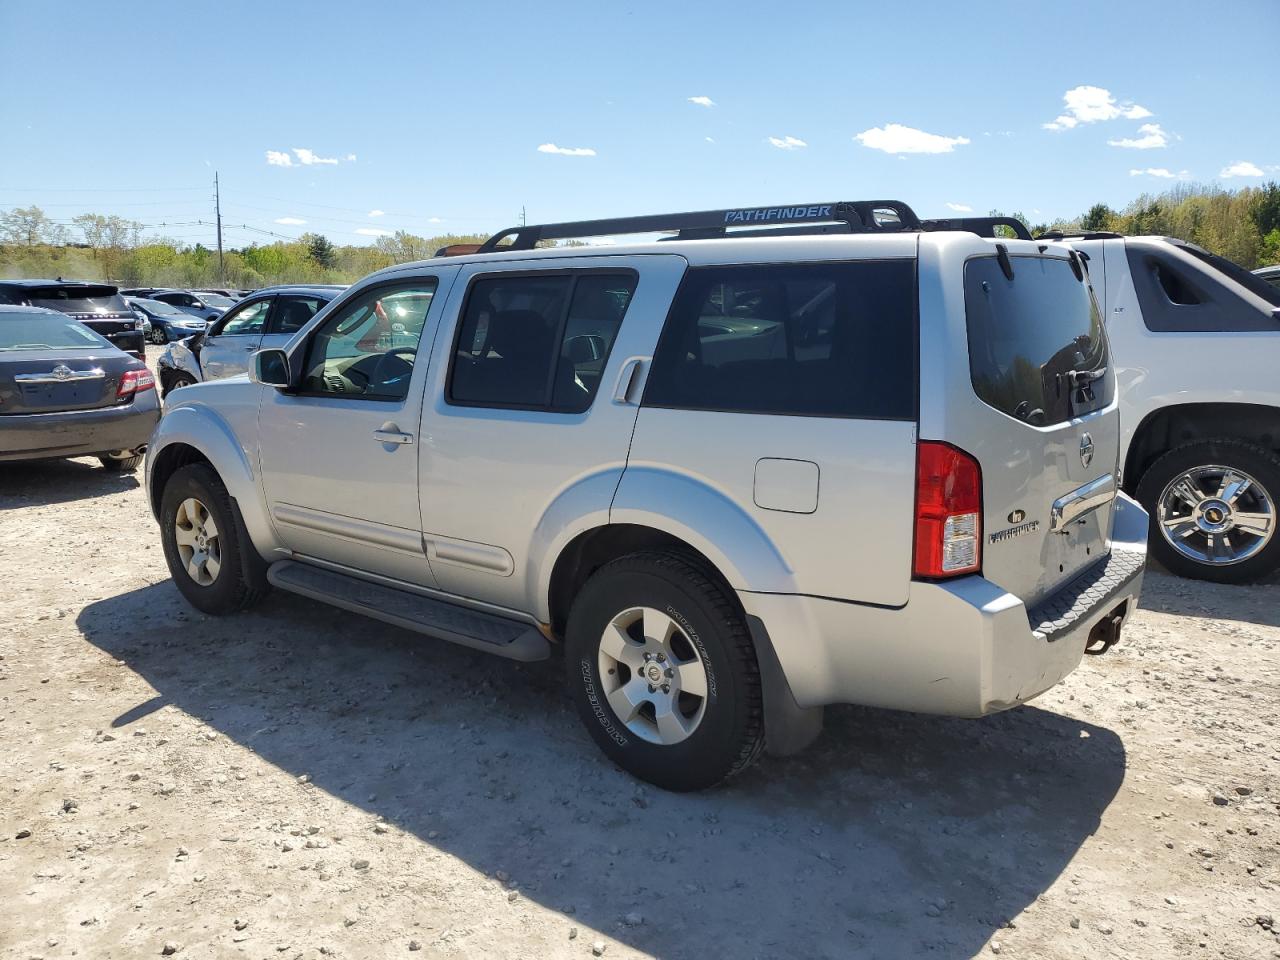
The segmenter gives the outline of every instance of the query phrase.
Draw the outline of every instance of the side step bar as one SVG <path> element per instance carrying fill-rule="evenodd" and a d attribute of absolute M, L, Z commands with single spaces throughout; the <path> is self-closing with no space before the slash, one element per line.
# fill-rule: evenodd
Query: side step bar
<path fill-rule="evenodd" d="M 270 566 L 267 575 L 269 582 L 279 589 L 374 618 L 409 630 L 510 659 L 526 662 L 547 659 L 550 654 L 550 644 L 543 634 L 531 625 L 501 616 L 478 611 L 292 560 L 280 560 Z"/>

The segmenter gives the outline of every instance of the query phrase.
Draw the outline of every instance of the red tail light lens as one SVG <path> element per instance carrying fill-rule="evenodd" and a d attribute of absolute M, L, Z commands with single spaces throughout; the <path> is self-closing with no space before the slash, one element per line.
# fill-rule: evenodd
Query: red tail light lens
<path fill-rule="evenodd" d="M 976 460 L 962 451 L 945 443 L 934 441 L 922 441 L 918 445 L 916 487 L 915 538 L 913 572 L 917 578 L 938 579 L 976 572 L 981 569 L 981 470 Z"/>
<path fill-rule="evenodd" d="M 154 378 L 150 371 L 145 369 L 139 370 L 126 370 L 119 383 L 116 400 L 120 403 L 131 398 L 137 393 L 144 392 L 155 388 Z"/>

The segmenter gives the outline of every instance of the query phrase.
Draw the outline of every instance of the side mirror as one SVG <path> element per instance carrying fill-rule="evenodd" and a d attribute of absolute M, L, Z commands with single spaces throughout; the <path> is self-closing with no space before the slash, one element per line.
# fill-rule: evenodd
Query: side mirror
<path fill-rule="evenodd" d="M 252 382 L 280 389 L 287 389 L 289 385 L 289 366 L 287 353 L 280 349 L 265 349 L 254 352 L 250 366 L 249 378 Z"/>

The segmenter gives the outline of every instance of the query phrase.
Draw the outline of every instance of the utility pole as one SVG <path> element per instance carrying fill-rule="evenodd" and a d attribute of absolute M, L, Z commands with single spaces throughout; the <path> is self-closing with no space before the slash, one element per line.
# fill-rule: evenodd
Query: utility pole
<path fill-rule="evenodd" d="M 225 283 L 224 273 L 222 227 L 220 209 L 220 191 L 218 174 L 215 170 L 215 209 L 217 236 L 217 246 L 219 269 L 219 284 Z"/>
<path fill-rule="evenodd" d="M 522 205 L 520 220 L 520 226 L 525 226 L 527 222 L 526 219 L 526 209 L 524 205 Z"/>

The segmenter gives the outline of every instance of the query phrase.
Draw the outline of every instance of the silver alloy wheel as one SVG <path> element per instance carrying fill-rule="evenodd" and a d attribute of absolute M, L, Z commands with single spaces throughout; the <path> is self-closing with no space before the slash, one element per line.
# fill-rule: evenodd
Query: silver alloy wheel
<path fill-rule="evenodd" d="M 180 503 L 175 513 L 174 524 L 175 539 L 178 552 L 186 571 L 193 581 L 202 586 L 211 586 L 219 574 L 221 563 L 220 541 L 216 524 L 207 507 L 199 499 L 187 498 Z"/>
<path fill-rule="evenodd" d="M 1196 562 L 1218 566 L 1239 563 L 1255 555 L 1270 542 L 1277 524 L 1275 501 L 1265 488 L 1243 471 L 1222 465 L 1206 465 L 1193 468 L 1174 478 L 1165 488 L 1158 501 L 1158 518 L 1162 535 L 1175 550 Z"/>
<path fill-rule="evenodd" d="M 696 648 L 682 628 L 667 614 L 650 607 L 636 607 L 620 611 L 606 627 L 599 643 L 598 667 L 606 698 L 617 717 L 635 736 L 652 743 L 667 746 L 686 740 L 697 729 L 705 713 L 708 689 L 707 673 Z"/>

